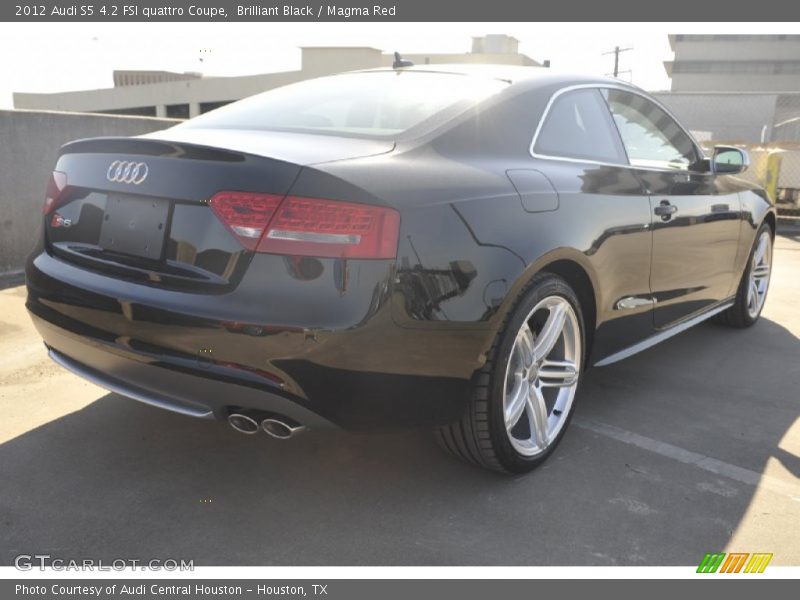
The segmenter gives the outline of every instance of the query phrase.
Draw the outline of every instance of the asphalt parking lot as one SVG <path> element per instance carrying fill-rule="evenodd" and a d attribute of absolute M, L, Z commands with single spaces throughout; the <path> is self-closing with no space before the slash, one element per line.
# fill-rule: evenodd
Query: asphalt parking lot
<path fill-rule="evenodd" d="M 800 230 L 787 230 L 777 238 L 772 286 L 761 322 L 741 332 L 706 323 L 628 360 L 587 372 L 574 421 L 558 451 L 544 467 L 525 477 L 509 478 L 475 469 L 441 453 L 426 430 L 377 434 L 311 433 L 283 443 L 265 435 L 242 436 L 223 424 L 195 420 L 165 412 L 106 392 L 52 365 L 24 311 L 24 287 L 0 290 L 0 564 L 12 564 L 16 554 L 47 554 L 63 558 L 185 558 L 206 565 L 694 565 L 709 551 L 773 552 L 773 564 L 800 564 Z"/>

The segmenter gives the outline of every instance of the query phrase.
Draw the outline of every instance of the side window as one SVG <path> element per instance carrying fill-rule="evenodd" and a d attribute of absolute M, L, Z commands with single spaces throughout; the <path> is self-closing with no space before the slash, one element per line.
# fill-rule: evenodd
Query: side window
<path fill-rule="evenodd" d="M 537 135 L 533 149 L 536 154 L 548 156 L 591 160 L 603 162 L 622 164 L 626 162 L 624 154 L 603 98 L 598 89 L 580 89 L 561 94 L 553 102 Z"/>
<path fill-rule="evenodd" d="M 631 165 L 645 167 L 668 168 L 681 170 L 688 169 L 698 160 L 696 148 L 690 138 L 672 117 L 654 103 L 640 95 L 610 88 L 607 92 L 608 104 L 621 137 Z"/>

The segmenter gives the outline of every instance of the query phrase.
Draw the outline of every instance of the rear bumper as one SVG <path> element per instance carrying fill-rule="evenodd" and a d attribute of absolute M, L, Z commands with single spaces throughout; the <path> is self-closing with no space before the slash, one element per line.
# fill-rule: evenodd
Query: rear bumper
<path fill-rule="evenodd" d="M 28 310 L 53 359 L 67 369 L 110 390 L 158 407 L 201 418 L 223 419 L 237 409 L 252 409 L 286 417 L 311 428 L 370 429 L 442 424 L 458 417 L 468 397 L 471 375 L 478 366 L 486 331 L 453 329 L 409 330 L 395 325 L 391 317 L 390 294 L 382 298 L 373 295 L 367 313 L 353 310 L 358 319 L 324 327 L 281 326 L 261 321 L 261 325 L 231 324 L 229 314 L 216 318 L 206 310 L 214 300 L 227 313 L 232 305 L 272 303 L 267 289 L 250 298 L 202 297 L 195 306 L 189 293 L 184 298 L 81 269 L 43 253 L 28 261 Z M 318 310 L 310 311 L 318 321 L 325 316 Z M 302 294 L 293 307 L 298 313 L 303 299 Z M 348 295 L 337 294 L 338 302 L 348 302 Z M 361 282 L 367 281 L 368 270 L 361 270 Z M 360 291 L 351 287 L 350 295 Z"/>
<path fill-rule="evenodd" d="M 63 330 L 32 314 L 35 326 L 45 341 L 51 358 L 66 369 L 106 389 L 151 405 L 189 416 L 208 419 L 221 419 L 226 417 L 232 407 L 238 405 L 267 413 L 282 415 L 313 428 L 332 428 L 334 424 L 290 399 L 268 391 L 225 382 L 155 364 L 142 355 L 122 355 L 119 349 L 96 342 L 90 343 Z"/>

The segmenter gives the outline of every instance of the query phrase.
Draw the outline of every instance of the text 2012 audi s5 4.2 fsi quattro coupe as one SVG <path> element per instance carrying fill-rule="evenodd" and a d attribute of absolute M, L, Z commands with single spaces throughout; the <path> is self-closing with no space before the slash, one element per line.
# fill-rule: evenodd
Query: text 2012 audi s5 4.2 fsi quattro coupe
<path fill-rule="evenodd" d="M 43 238 L 27 263 L 28 308 L 52 358 L 69 370 L 125 396 L 191 416 L 227 420 L 237 431 L 287 438 L 307 428 L 337 427 L 347 429 L 432 426 L 441 445 L 460 457 L 491 469 L 523 473 L 544 461 L 565 434 L 585 367 L 613 363 L 713 316 L 734 327 L 748 327 L 758 319 L 768 290 L 776 215 L 764 191 L 735 176 L 749 164 L 744 150 L 719 146 L 707 155 L 666 108 L 637 88 L 615 79 L 559 75 L 542 68 L 400 66 L 320 78 L 262 93 L 159 132 L 139 137 L 83 139 L 64 145 L 46 191 Z"/>

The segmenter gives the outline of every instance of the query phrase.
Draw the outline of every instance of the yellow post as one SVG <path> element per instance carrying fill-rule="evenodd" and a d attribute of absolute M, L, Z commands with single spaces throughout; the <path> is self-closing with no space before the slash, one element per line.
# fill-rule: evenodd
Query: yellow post
<path fill-rule="evenodd" d="M 777 190 L 778 182 L 782 160 L 782 150 L 777 150 L 775 151 L 770 151 L 767 161 L 767 166 L 765 184 L 765 188 L 770 198 L 773 202 L 777 202 Z"/>

